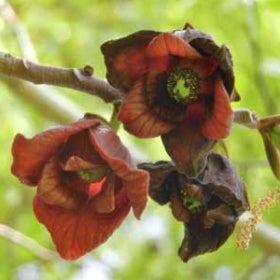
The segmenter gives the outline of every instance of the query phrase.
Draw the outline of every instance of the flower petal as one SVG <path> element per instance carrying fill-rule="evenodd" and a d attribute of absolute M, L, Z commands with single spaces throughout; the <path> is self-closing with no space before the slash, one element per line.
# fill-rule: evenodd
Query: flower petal
<path fill-rule="evenodd" d="M 38 183 L 37 193 L 37 197 L 38 197 L 47 204 L 59 206 L 68 209 L 73 209 L 77 207 L 80 203 L 79 196 L 73 195 L 73 191 L 68 188 L 62 180 L 61 170 L 56 160 L 52 158 L 45 164 L 41 174 L 41 177 Z"/>
<path fill-rule="evenodd" d="M 87 161 L 78 156 L 70 156 L 65 163 L 61 163 L 61 166 L 63 170 L 68 171 L 78 171 L 82 170 L 91 169 L 97 168 L 102 166 L 101 164 L 97 163 L 98 164 L 91 162 Z"/>
<path fill-rule="evenodd" d="M 220 77 L 218 77 L 215 83 L 214 101 L 213 108 L 211 115 L 202 126 L 202 134 L 208 139 L 220 139 L 224 138 L 228 136 L 230 132 L 233 119 L 233 112 L 230 105 L 230 101 L 229 96 L 226 90 Z"/>
<path fill-rule="evenodd" d="M 158 118 L 155 113 L 151 112 L 146 103 L 145 96 L 143 92 L 143 88 L 142 81 L 138 81 L 127 95 L 122 104 L 120 110 L 118 118 L 123 123 L 126 130 L 130 133 L 137 136 L 142 138 L 149 137 L 155 137 L 161 135 L 170 131 L 173 127 L 175 126 L 171 124 L 163 121 Z"/>
<path fill-rule="evenodd" d="M 155 163 L 143 163 L 139 164 L 139 168 L 143 169 L 148 171 L 150 176 L 149 185 L 149 197 L 161 205 L 163 205 L 170 201 L 171 190 L 177 185 L 177 177 L 175 173 L 176 169 L 173 163 L 165 161 L 160 161 Z"/>
<path fill-rule="evenodd" d="M 93 206 L 96 212 L 99 213 L 109 213 L 115 210 L 115 203 L 114 198 L 115 200 L 115 193 L 114 195 L 115 190 L 117 187 L 117 180 L 120 179 L 116 177 L 116 175 L 111 172 L 106 176 L 106 178 L 104 182 L 103 182 L 101 190 L 93 199 Z"/>
<path fill-rule="evenodd" d="M 193 215 L 190 220 L 185 226 L 186 227 L 185 234 L 183 241 L 179 250 L 179 254 L 182 260 L 186 263 L 189 259 L 198 255 L 217 250 L 226 241 L 233 231 L 236 223 L 232 223 L 226 226 L 218 224 L 214 224 L 211 228 L 204 227 L 203 223 L 201 221 L 197 216 Z"/>
<path fill-rule="evenodd" d="M 139 31 L 121 39 L 109 41 L 103 44 L 101 47 L 102 52 L 105 58 L 105 63 L 108 71 L 107 76 L 108 81 L 114 86 L 122 90 L 126 91 L 134 84 L 135 80 L 142 76 L 147 70 L 148 66 L 146 59 L 146 46 L 153 38 L 159 34 L 159 32 L 149 31 Z"/>
<path fill-rule="evenodd" d="M 13 161 L 11 169 L 12 173 L 20 179 L 24 183 L 30 185 L 36 185 L 40 177 L 41 172 L 44 164 L 46 160 L 47 160 L 55 154 L 59 146 L 67 141 L 68 137 L 72 135 L 90 127 L 94 127 L 100 123 L 96 120 L 83 119 L 71 124 L 48 130 L 36 135 L 32 138 L 28 139 L 24 136 L 20 134 L 16 135 L 13 144 L 12 149 Z"/>
<path fill-rule="evenodd" d="M 174 162 L 179 172 L 187 174 L 188 177 L 197 177 L 206 165 L 206 161 L 208 153 L 210 152 L 214 145 L 216 141 L 207 139 L 201 135 L 199 126 L 192 127 L 192 126 L 187 125 L 179 129 L 174 130 L 162 136 L 162 141 L 166 150 L 166 151 Z"/>
<path fill-rule="evenodd" d="M 33 205 L 35 214 L 38 220 L 46 226 L 50 233 L 58 251 L 62 258 L 69 260 L 75 260 L 91 250 L 95 248 L 107 240 L 128 214 L 130 206 L 123 189 L 116 197 L 116 206 L 113 212 L 106 214 L 95 213 L 90 202 L 75 210 L 68 210 L 60 207 L 47 205 L 37 197 L 35 197 Z"/>
<path fill-rule="evenodd" d="M 184 67 L 192 69 L 201 79 L 204 79 L 212 75 L 216 70 L 218 66 L 218 64 L 214 57 L 202 57 L 201 59 L 191 60 L 187 58 L 185 59 L 181 59 L 178 64 L 178 67 L 184 68 Z"/>
<path fill-rule="evenodd" d="M 188 43 L 179 37 L 176 36 L 170 33 L 162 33 L 153 39 L 152 39 L 147 48 L 147 55 L 150 57 L 164 57 L 170 55 L 185 57 L 191 59 L 199 59 L 203 57 Z"/>
<path fill-rule="evenodd" d="M 201 180 L 201 184 L 207 185 L 211 192 L 233 208 L 235 213 L 241 215 L 244 211 L 249 210 L 249 204 L 247 196 L 245 187 L 243 183 L 239 178 L 238 175 L 233 166 L 227 158 L 217 153 L 212 153 L 208 156 L 207 163 L 207 168 L 204 172 L 203 177 Z"/>
<path fill-rule="evenodd" d="M 109 126 L 101 125 L 91 130 L 90 138 L 96 150 L 100 155 L 107 163 L 112 170 L 122 181 L 122 185 L 126 190 L 126 192 L 136 217 L 139 218 L 145 207 L 147 201 L 148 185 L 149 175 L 147 171 L 137 169 L 128 151 L 122 144 L 119 138 L 112 130 Z"/>

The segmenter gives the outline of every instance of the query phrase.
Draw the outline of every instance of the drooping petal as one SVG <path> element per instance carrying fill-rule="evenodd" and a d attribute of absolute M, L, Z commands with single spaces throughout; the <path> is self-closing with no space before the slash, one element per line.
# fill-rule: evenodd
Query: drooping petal
<path fill-rule="evenodd" d="M 155 201 L 161 205 L 163 205 L 170 201 L 171 190 L 178 185 L 177 182 L 176 170 L 175 165 L 170 162 L 164 161 L 160 161 L 155 163 L 143 163 L 139 164 L 139 168 L 143 169 L 148 171 L 150 176 L 149 185 L 149 196 Z M 174 175 L 173 177 L 173 173 L 175 173 Z"/>
<path fill-rule="evenodd" d="M 158 118 L 148 107 L 145 99 L 145 95 L 143 92 L 143 88 L 142 81 L 138 81 L 127 95 L 122 104 L 120 108 L 120 112 L 118 117 L 120 121 L 124 124 L 125 129 L 132 134 L 142 138 L 149 137 L 155 137 L 161 135 L 170 131 L 173 127 L 175 126 L 171 124 L 163 121 Z"/>
<path fill-rule="evenodd" d="M 219 197 L 228 205 L 234 208 L 235 212 L 239 215 L 243 213 L 244 211 L 249 210 L 249 204 L 247 196 L 245 187 L 243 183 L 239 178 L 233 166 L 227 158 L 217 153 L 211 153 L 208 157 L 207 169 L 204 172 L 202 183 L 208 186 L 212 193 Z"/>
<path fill-rule="evenodd" d="M 166 150 L 166 151 L 174 162 L 179 172 L 187 174 L 187 176 L 192 177 L 197 177 L 206 165 L 206 159 L 208 154 L 214 146 L 215 142 L 216 141 L 207 139 L 200 133 L 200 127 L 198 126 L 190 127 L 192 126 L 186 126 L 179 129 L 174 130 L 162 136 L 162 141 Z"/>
<path fill-rule="evenodd" d="M 106 42 L 101 47 L 102 52 L 105 58 L 105 62 L 108 71 L 107 76 L 108 81 L 114 86 L 122 90 L 126 91 L 134 84 L 135 80 L 141 77 L 147 70 L 149 65 L 146 59 L 146 46 L 153 38 L 159 34 L 159 32 L 149 31 L 140 31 L 123 38 Z"/>
<path fill-rule="evenodd" d="M 85 204 L 80 208 L 73 210 L 68 210 L 60 207 L 47 205 L 37 197 L 35 197 L 33 205 L 35 214 L 38 220 L 45 225 L 50 233 L 58 251 L 61 257 L 68 260 L 75 260 L 104 242 L 109 238 L 117 227 L 118 227 L 129 212 L 130 206 L 125 194 L 124 188 L 116 197 L 115 201 L 116 205 L 114 211 L 110 213 L 102 214 L 94 212 L 90 202 Z"/>
<path fill-rule="evenodd" d="M 72 135 L 90 127 L 96 126 L 99 122 L 96 120 L 83 119 L 74 123 L 45 131 L 41 133 L 36 135 L 32 138 L 28 139 L 24 136 L 20 134 L 16 135 L 13 144 L 12 149 L 13 161 L 11 169 L 12 173 L 20 179 L 24 183 L 28 185 L 36 185 L 40 177 L 41 172 L 45 161 L 54 155 L 60 145 L 66 142 L 70 135 Z"/>
<path fill-rule="evenodd" d="M 153 39 L 152 39 L 147 48 L 147 55 L 150 57 L 164 57 L 170 55 L 189 58 L 190 59 L 199 59 L 202 57 L 190 44 L 186 42 L 182 39 L 170 33 L 162 33 Z"/>
<path fill-rule="evenodd" d="M 214 94 L 214 102 L 212 111 L 210 116 L 202 126 L 202 134 L 208 139 L 221 139 L 227 137 L 229 134 L 231 129 L 233 118 L 233 112 L 230 105 L 230 101 L 229 96 L 226 90 L 220 77 L 218 77 L 215 83 Z"/>
<path fill-rule="evenodd" d="M 226 226 L 218 224 L 214 224 L 211 228 L 206 228 L 201 221 L 201 219 L 194 214 L 189 221 L 187 225 L 185 225 L 185 235 L 179 250 L 179 254 L 181 258 L 186 263 L 189 259 L 201 254 L 203 254 L 207 252 L 211 252 L 216 250 L 226 241 L 233 231 L 235 226 L 235 222 Z"/>
<path fill-rule="evenodd" d="M 149 175 L 146 171 L 137 169 L 131 158 L 129 153 L 127 149 L 121 143 L 119 138 L 112 130 L 109 126 L 101 125 L 91 130 L 90 137 L 91 141 L 95 148 L 103 159 L 109 166 L 112 170 L 122 181 L 122 185 L 125 189 L 129 200 L 133 209 L 135 216 L 139 218 L 145 207 L 147 201 L 148 185 Z"/>
<path fill-rule="evenodd" d="M 126 190 L 127 194 L 127 196 L 133 209 L 133 212 L 136 217 L 136 218 L 140 219 L 140 217 L 146 205 L 147 201 L 148 193 L 149 175 L 146 171 L 142 170 L 133 170 L 123 178 L 123 186 Z"/>

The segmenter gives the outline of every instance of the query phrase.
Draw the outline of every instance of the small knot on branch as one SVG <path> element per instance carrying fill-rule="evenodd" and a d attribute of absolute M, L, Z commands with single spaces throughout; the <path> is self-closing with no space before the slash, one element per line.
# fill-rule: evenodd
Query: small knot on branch
<path fill-rule="evenodd" d="M 94 72 L 94 68 L 93 67 L 89 65 L 86 65 L 82 68 L 74 68 L 73 70 L 74 74 L 79 81 L 85 80 L 84 79 L 84 77 L 90 77 L 92 76 Z"/>
<path fill-rule="evenodd" d="M 85 65 L 81 71 L 84 76 L 92 76 L 94 72 L 94 68 L 93 67 L 89 65 Z"/>

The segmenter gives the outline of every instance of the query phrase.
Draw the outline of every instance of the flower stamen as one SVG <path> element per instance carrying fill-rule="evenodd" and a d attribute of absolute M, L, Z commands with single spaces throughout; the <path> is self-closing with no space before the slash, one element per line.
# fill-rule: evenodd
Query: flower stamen
<path fill-rule="evenodd" d="M 188 103 L 197 99 L 197 94 L 200 87 L 200 79 L 196 73 L 191 69 L 187 68 L 183 68 L 179 69 L 176 69 L 171 72 L 168 77 L 167 82 L 167 89 L 170 97 L 176 100 L 177 102 L 185 104 Z"/>

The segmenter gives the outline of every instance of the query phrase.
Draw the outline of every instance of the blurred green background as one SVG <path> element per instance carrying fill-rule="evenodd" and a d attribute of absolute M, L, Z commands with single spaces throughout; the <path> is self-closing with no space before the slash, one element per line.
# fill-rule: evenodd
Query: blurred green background
<path fill-rule="evenodd" d="M 109 118 L 111 107 L 95 97 L 72 90 L 50 87 L 35 86 L 23 84 L 19 81 L 0 76 L 0 116 L 1 120 L 0 149 L 0 279 L 30 280 L 77 279 L 111 280 L 170 279 L 241 280 L 280 279 L 279 256 L 257 239 L 252 241 L 248 251 L 236 248 L 235 234 L 231 236 L 228 242 L 216 252 L 198 257 L 184 264 L 176 254 L 183 236 L 183 226 L 173 219 L 168 207 L 160 207 L 151 200 L 140 221 L 136 221 L 131 215 L 107 242 L 93 252 L 73 263 L 57 259 L 40 247 L 55 250 L 47 230 L 35 220 L 32 210 L 32 200 L 35 190 L 21 184 L 10 173 L 11 157 L 10 150 L 14 135 L 19 132 L 27 136 L 31 136 L 40 131 L 82 116 L 84 111 L 98 113 Z M 280 104 L 278 94 L 280 90 L 280 2 L 276 0 L 228 0 L 179 0 L 175 1 L 153 0 L 122 0 L 99 1 L 95 0 L 67 1 L 45 0 L 14 0 L 10 1 L 0 0 L 0 50 L 46 64 L 63 67 L 83 67 L 86 63 L 94 66 L 96 76 L 105 77 L 105 68 L 99 46 L 107 40 L 124 36 L 137 30 L 146 29 L 169 31 L 182 28 L 187 21 L 198 29 L 211 34 L 219 44 L 225 44 L 232 52 L 236 76 L 236 85 L 242 99 L 239 103 L 233 104 L 234 108 L 248 108 L 262 116 L 280 112 Z M 262 142 L 257 132 L 235 125 L 232 134 L 226 141 L 231 159 L 234 163 L 242 180 L 246 183 L 251 203 L 264 196 L 268 190 L 279 185 L 267 165 Z M 121 130 L 121 136 L 137 160 L 151 160 L 168 159 L 158 139 L 138 140 Z M 280 228 L 279 212 L 280 207 L 276 206 L 268 213 L 264 213 L 264 221 Z M 47 98 L 50 105 L 42 105 L 42 101 Z M 28 34 L 32 44 L 26 38 Z"/>

